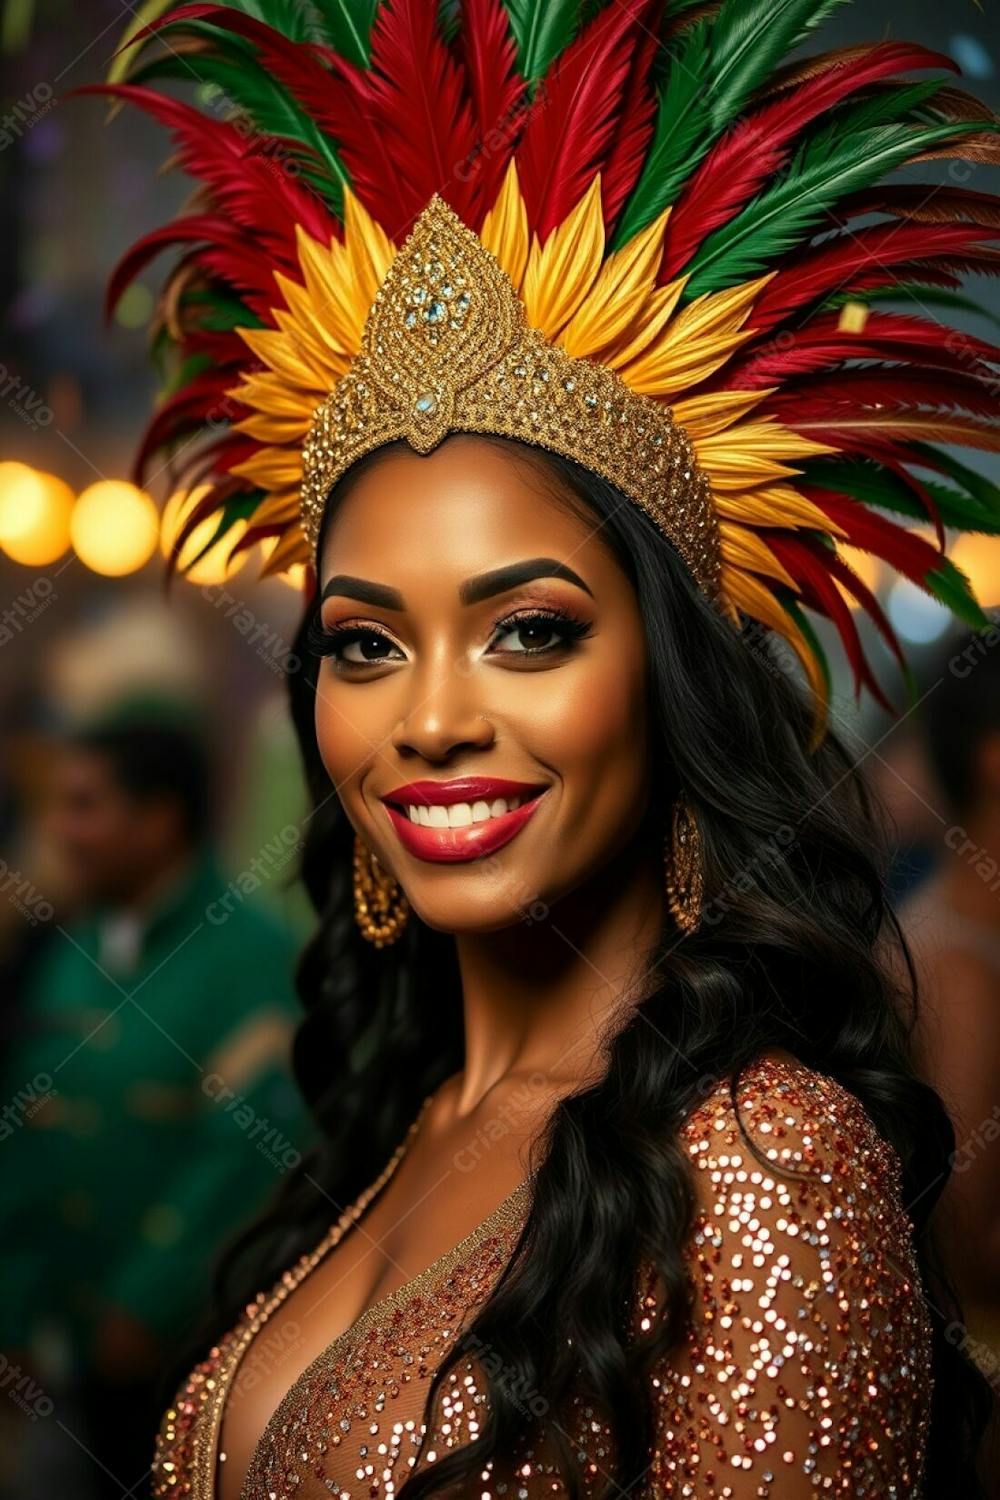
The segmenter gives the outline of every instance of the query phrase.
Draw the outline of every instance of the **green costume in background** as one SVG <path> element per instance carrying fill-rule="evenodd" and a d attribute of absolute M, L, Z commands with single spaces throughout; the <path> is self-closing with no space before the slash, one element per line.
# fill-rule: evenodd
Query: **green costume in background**
<path fill-rule="evenodd" d="M 271 917 L 254 906 L 204 855 L 140 931 L 107 918 L 52 932 L 20 1008 L 25 1024 L 5 1061 L 0 1132 L 3 1173 L 0 1224 L 6 1255 L 0 1317 L 0 1348 L 36 1348 L 47 1329 L 60 1331 L 77 1371 L 89 1368 L 102 1315 L 117 1306 L 170 1342 L 201 1317 L 209 1297 L 213 1261 L 220 1247 L 254 1216 L 313 1139 L 291 1075 L 288 1053 L 299 1010 L 292 984 L 296 945 Z"/>

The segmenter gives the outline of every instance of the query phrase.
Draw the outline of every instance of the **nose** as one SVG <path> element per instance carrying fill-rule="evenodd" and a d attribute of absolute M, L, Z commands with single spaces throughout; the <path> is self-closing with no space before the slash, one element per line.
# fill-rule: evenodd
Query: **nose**
<path fill-rule="evenodd" d="M 472 701 L 473 691 L 468 679 L 456 674 L 449 674 L 434 685 L 426 687 L 400 721 L 391 737 L 392 746 L 403 756 L 416 754 L 430 762 L 445 762 L 464 748 L 486 749 L 494 742 L 494 727 L 486 714 L 476 709 Z"/>

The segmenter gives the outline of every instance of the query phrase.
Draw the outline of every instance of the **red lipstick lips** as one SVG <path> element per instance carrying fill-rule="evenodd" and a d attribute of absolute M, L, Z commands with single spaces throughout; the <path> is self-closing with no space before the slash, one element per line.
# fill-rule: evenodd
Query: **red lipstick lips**
<path fill-rule="evenodd" d="M 487 777 L 464 777 L 445 782 L 417 781 L 399 786 L 382 797 L 390 821 L 404 847 L 418 858 L 433 862 L 461 862 L 488 855 L 509 842 L 531 818 L 546 787 L 507 779 Z M 410 821 L 409 806 L 435 808 L 464 803 L 473 808 L 476 802 L 491 806 L 499 799 L 523 798 L 521 805 L 507 812 L 454 826 L 431 826 Z"/>

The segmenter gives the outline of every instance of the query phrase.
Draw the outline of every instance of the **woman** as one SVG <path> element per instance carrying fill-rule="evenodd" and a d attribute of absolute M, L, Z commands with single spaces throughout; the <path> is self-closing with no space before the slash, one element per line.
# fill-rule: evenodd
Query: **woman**
<path fill-rule="evenodd" d="M 315 571 L 289 688 L 313 796 L 305 871 L 320 923 L 298 976 L 306 1013 L 296 1044 L 297 1073 L 326 1141 L 227 1259 L 214 1343 L 163 1417 L 153 1491 L 219 1497 L 751 1495 L 975 1493 L 974 1447 L 988 1397 L 960 1349 L 960 1321 L 934 1265 L 928 1222 L 953 1143 L 947 1116 L 908 1058 L 913 995 L 896 995 L 889 973 L 895 943 L 859 769 L 823 726 L 823 656 L 802 605 L 834 620 L 863 682 L 878 692 L 838 584 L 892 631 L 836 545 L 854 539 L 981 623 L 967 584 L 938 550 L 862 503 L 998 530 L 996 492 L 924 439 L 995 444 L 986 385 L 993 347 L 910 315 L 834 311 L 840 295 L 952 279 L 947 264 L 988 263 L 985 198 L 950 189 L 926 226 L 912 188 L 872 189 L 886 167 L 931 150 L 990 154 L 993 137 L 965 96 L 894 75 L 943 60 L 895 43 L 769 72 L 827 5 L 564 7 L 563 25 L 485 0 L 447 13 L 395 0 L 363 36 L 330 8 L 321 44 L 214 5 L 171 11 L 153 27 L 171 48 L 141 71 L 168 74 L 189 58 L 273 123 L 281 95 L 283 169 L 260 142 L 136 86 L 110 86 L 167 119 L 208 186 L 198 209 L 132 252 L 114 290 L 167 240 L 194 244 L 169 284 L 161 333 L 186 359 L 143 455 L 209 424 L 214 439 L 190 472 L 214 478 L 189 522 L 252 520 L 239 545 L 270 539 L 272 570 L 302 559 Z M 899 213 L 879 239 L 862 228 L 809 244 L 835 204 L 841 214 Z M 807 668 L 808 701 L 770 647 L 784 638 Z M 907 465 L 944 468 L 954 487 L 918 481 Z"/>

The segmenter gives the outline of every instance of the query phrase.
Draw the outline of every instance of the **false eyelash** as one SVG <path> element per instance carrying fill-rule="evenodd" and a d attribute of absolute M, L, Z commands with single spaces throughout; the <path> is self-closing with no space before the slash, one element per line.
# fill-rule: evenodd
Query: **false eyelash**
<path fill-rule="evenodd" d="M 558 607 L 549 607 L 544 609 L 531 609 L 513 612 L 495 621 L 492 628 L 493 634 L 503 627 L 510 628 L 518 625 L 539 623 L 549 625 L 562 637 L 564 645 L 579 639 L 590 632 L 591 626 L 589 622 L 581 620 Z M 521 656 L 529 656 L 545 654 L 555 648 L 548 646 L 528 649 L 515 654 Z"/>
<path fill-rule="evenodd" d="M 312 654 L 319 657 L 332 656 L 342 646 L 359 639 L 372 636 L 382 636 L 382 632 L 372 627 L 350 626 L 339 626 L 327 627 L 323 625 L 318 611 L 310 621 L 307 632 L 307 646 Z"/>

